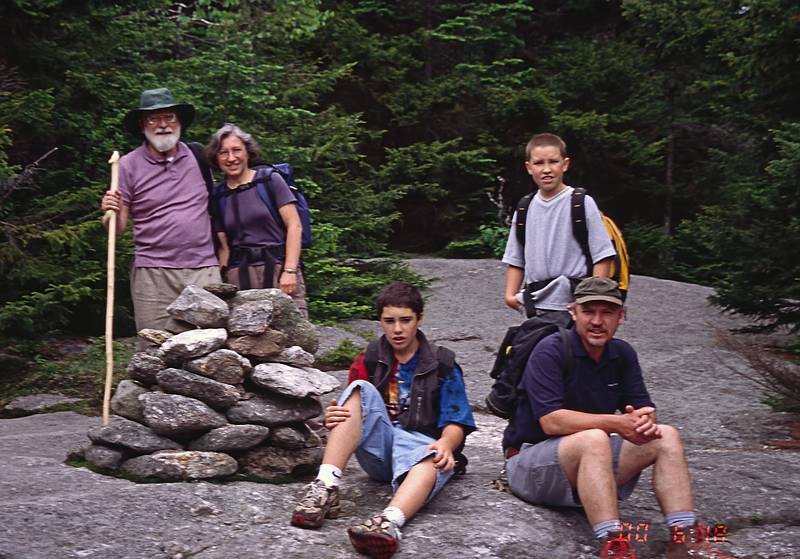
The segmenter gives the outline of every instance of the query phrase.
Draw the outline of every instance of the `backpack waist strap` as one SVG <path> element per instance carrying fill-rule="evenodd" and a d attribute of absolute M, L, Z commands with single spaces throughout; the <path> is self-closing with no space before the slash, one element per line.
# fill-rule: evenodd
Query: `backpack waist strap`
<path fill-rule="evenodd" d="M 283 261 L 283 245 L 269 245 L 271 246 L 254 247 L 233 247 L 231 251 L 231 266 L 238 265 L 240 289 L 244 290 L 252 288 L 249 275 L 249 269 L 251 264 L 259 264 L 263 263 L 264 267 L 262 285 L 256 287 L 263 288 L 270 288 L 274 287 L 273 276 L 273 272 L 275 265 Z"/>

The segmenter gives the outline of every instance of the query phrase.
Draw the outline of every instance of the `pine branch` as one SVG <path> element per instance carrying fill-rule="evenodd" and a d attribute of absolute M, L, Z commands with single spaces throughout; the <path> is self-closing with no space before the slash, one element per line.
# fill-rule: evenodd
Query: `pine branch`
<path fill-rule="evenodd" d="M 25 190 L 35 190 L 37 187 L 33 180 L 34 175 L 40 170 L 40 163 L 59 149 L 55 146 L 31 164 L 27 165 L 21 173 L 11 179 L 0 181 L 0 204 L 4 203 L 14 192 Z"/>

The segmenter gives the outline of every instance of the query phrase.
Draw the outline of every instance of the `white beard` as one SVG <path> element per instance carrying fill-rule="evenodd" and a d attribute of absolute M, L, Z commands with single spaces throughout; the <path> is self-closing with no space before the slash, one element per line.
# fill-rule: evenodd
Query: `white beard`
<path fill-rule="evenodd" d="M 165 153 L 171 151 L 177 144 L 180 138 L 180 134 L 181 130 L 180 125 L 176 124 L 170 127 L 159 128 L 155 131 L 145 130 L 144 135 L 153 148 L 160 153 Z M 158 134 L 157 131 L 164 131 L 166 130 L 171 130 L 171 134 Z"/>

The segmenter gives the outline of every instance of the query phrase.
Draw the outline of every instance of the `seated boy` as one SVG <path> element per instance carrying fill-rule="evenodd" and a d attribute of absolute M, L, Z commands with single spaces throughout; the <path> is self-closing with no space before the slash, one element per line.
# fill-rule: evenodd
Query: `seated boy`
<path fill-rule="evenodd" d="M 325 518 L 336 518 L 339 513 L 339 482 L 349 457 L 354 453 L 363 470 L 374 480 L 392 483 L 394 495 L 383 511 L 348 529 L 350 540 L 359 552 L 375 558 L 389 557 L 397 550 L 403 524 L 436 495 L 454 474 L 465 437 L 475 426 L 462 375 L 451 351 L 429 343 L 419 328 L 423 318 L 423 300 L 418 290 L 410 284 L 395 282 L 382 289 L 375 306 L 384 334 L 355 359 L 350 369 L 349 384 L 337 402 L 333 400 L 325 412 L 325 425 L 330 431 L 317 479 L 305 488 L 305 493 L 291 516 L 291 524 L 305 528 L 318 528 Z"/>

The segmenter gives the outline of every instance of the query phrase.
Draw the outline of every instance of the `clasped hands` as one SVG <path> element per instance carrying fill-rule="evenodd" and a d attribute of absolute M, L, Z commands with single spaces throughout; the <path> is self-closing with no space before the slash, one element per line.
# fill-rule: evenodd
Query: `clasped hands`
<path fill-rule="evenodd" d="M 624 414 L 620 416 L 623 420 L 623 427 L 618 434 L 630 442 L 637 445 L 645 444 L 653 440 L 661 438 L 661 429 L 655 421 L 655 408 L 647 406 L 636 409 L 631 405 L 626 405 Z"/>

